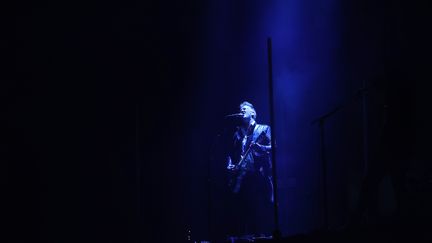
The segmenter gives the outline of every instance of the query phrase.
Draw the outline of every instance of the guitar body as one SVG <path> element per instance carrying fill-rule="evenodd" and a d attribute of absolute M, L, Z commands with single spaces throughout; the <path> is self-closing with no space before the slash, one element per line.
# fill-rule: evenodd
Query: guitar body
<path fill-rule="evenodd" d="M 243 171 L 240 171 L 234 175 L 232 175 L 232 179 L 230 180 L 229 185 L 230 191 L 234 193 L 238 193 L 240 190 L 240 189 L 242 182 L 243 178 L 246 174 L 246 171 L 242 170 Z"/>
<path fill-rule="evenodd" d="M 231 192 L 234 193 L 238 193 L 240 190 L 243 180 L 246 175 L 248 171 L 249 163 L 248 165 L 247 161 L 253 160 L 252 149 L 252 144 L 255 143 L 260 143 L 266 138 L 265 136 L 265 132 L 262 132 L 257 138 L 255 141 L 251 142 L 251 143 L 248 148 L 243 155 L 240 156 L 240 159 L 233 169 L 229 170 L 230 176 L 229 174 L 230 180 L 229 178 L 228 186 Z"/>
<path fill-rule="evenodd" d="M 243 179 L 246 174 L 247 171 L 245 167 L 246 166 L 236 167 L 230 171 L 230 179 L 228 184 L 230 191 L 234 193 L 238 193 L 240 190 Z M 244 158 L 242 155 L 240 162 L 244 160 Z"/>

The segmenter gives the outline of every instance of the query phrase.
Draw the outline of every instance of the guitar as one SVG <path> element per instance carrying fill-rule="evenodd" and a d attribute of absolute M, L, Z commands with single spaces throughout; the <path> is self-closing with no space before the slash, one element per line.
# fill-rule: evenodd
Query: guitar
<path fill-rule="evenodd" d="M 265 137 L 266 133 L 264 131 L 255 139 L 256 140 L 250 143 L 250 144 L 244 153 L 244 154 L 240 155 L 240 159 L 238 163 L 234 165 L 234 167 L 230 169 L 231 174 L 230 175 L 230 179 L 228 185 L 229 189 L 234 193 L 238 193 L 240 190 L 241 184 L 244 177 L 246 175 L 247 169 L 248 164 L 246 159 L 248 156 L 252 151 L 252 146 L 257 143 L 260 143 L 265 140 L 266 136 Z"/>

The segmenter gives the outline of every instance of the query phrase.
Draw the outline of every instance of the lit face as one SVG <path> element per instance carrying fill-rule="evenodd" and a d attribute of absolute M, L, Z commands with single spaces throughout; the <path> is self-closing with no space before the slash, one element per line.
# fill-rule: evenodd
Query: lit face
<path fill-rule="evenodd" d="M 244 121 L 248 121 L 254 117 L 256 116 L 256 114 L 255 110 L 251 107 L 247 105 L 245 105 L 241 107 L 240 111 L 243 115 L 243 117 L 242 117 Z"/>

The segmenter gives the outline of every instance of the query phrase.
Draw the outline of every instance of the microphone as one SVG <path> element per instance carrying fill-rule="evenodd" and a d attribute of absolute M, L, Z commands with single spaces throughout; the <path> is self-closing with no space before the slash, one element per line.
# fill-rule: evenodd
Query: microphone
<path fill-rule="evenodd" d="M 227 117 L 242 117 L 243 115 L 243 113 L 234 113 L 236 114 L 231 114 L 224 116 Z"/>

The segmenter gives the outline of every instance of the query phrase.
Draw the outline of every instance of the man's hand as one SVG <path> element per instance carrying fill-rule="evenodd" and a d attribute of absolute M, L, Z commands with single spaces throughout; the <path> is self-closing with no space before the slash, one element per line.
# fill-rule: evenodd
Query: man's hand
<path fill-rule="evenodd" d="M 227 159 L 227 169 L 230 170 L 234 170 L 235 166 L 232 162 L 231 157 L 228 156 Z"/>

